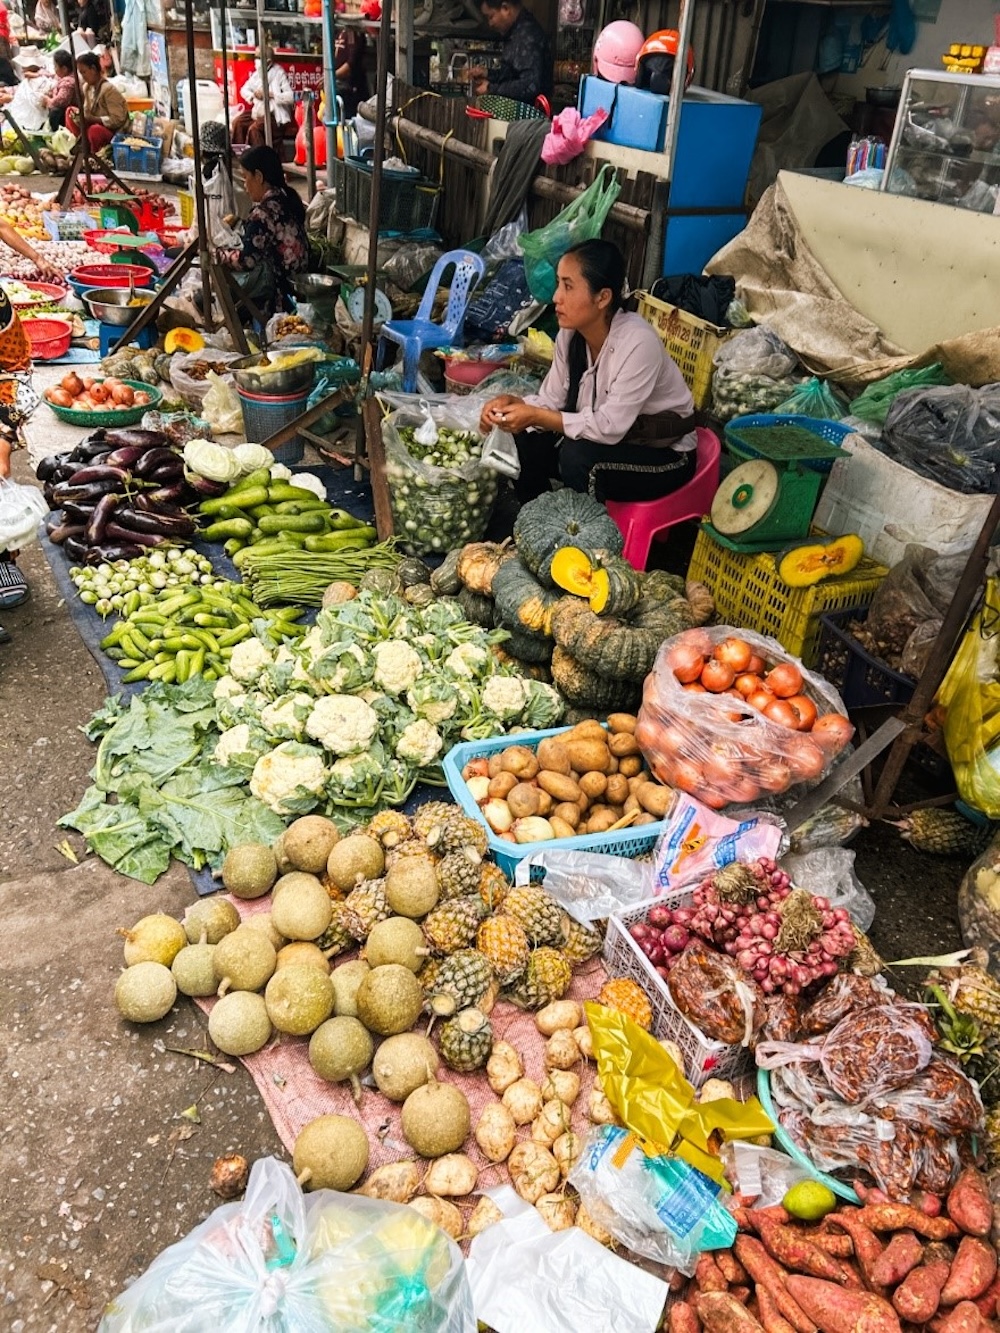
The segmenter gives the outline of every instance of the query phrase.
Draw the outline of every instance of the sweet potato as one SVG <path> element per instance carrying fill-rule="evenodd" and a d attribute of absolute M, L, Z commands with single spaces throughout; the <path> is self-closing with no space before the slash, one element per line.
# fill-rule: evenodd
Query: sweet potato
<path fill-rule="evenodd" d="M 737 1299 L 725 1292 L 702 1292 L 695 1298 L 695 1309 L 702 1324 L 708 1333 L 763 1333 L 761 1325 Z"/>
<path fill-rule="evenodd" d="M 861 1209 L 845 1208 L 828 1215 L 826 1220 L 829 1224 L 838 1226 L 848 1233 L 852 1241 L 854 1252 L 864 1282 L 867 1287 L 878 1294 L 882 1294 L 882 1289 L 873 1277 L 874 1266 L 885 1248 L 874 1233 L 861 1219 Z"/>
<path fill-rule="evenodd" d="M 692 1306 L 682 1301 L 677 1301 L 669 1308 L 668 1325 L 669 1333 L 700 1333 L 700 1326 L 698 1318 Z"/>
<path fill-rule="evenodd" d="M 751 1293 L 750 1287 L 742 1285 L 737 1285 L 729 1288 L 729 1294 L 746 1308 L 749 1304 Z"/>
<path fill-rule="evenodd" d="M 770 1292 L 781 1314 L 793 1327 L 797 1333 L 816 1333 L 817 1326 L 790 1294 L 785 1285 L 789 1278 L 783 1269 L 773 1260 L 759 1240 L 743 1234 L 737 1236 L 734 1245 L 736 1256 L 754 1282 L 758 1291 L 765 1288 Z"/>
<path fill-rule="evenodd" d="M 695 1281 L 700 1292 L 723 1292 L 727 1290 L 728 1282 L 716 1264 L 712 1254 L 707 1252 L 700 1255 L 695 1268 Z"/>
<path fill-rule="evenodd" d="M 899 1231 L 907 1228 L 930 1240 L 943 1240 L 959 1234 L 959 1228 L 950 1220 L 938 1217 L 929 1217 L 919 1210 L 907 1204 L 895 1203 L 868 1204 L 858 1214 L 859 1220 L 873 1231 Z"/>
<path fill-rule="evenodd" d="M 922 1243 L 912 1232 L 906 1231 L 894 1236 L 872 1268 L 872 1278 L 877 1285 L 896 1287 L 922 1260 L 924 1248 Z"/>
<path fill-rule="evenodd" d="M 748 1276 L 746 1271 L 730 1250 L 713 1252 L 714 1261 L 722 1274 L 730 1285 L 746 1285 L 748 1281 Z"/>
<path fill-rule="evenodd" d="M 991 1326 L 983 1321 L 975 1304 L 970 1301 L 964 1301 L 957 1304 L 940 1323 L 940 1333 L 986 1333 Z"/>
<path fill-rule="evenodd" d="M 834 1258 L 816 1246 L 802 1234 L 797 1234 L 789 1228 L 773 1223 L 763 1222 L 759 1224 L 760 1237 L 769 1254 L 786 1268 L 842 1284 L 845 1280 L 843 1272 Z"/>
<path fill-rule="evenodd" d="M 985 1180 L 977 1169 L 970 1167 L 963 1171 L 947 1197 L 946 1206 L 948 1215 L 962 1231 L 970 1235 L 980 1237 L 989 1236 L 992 1224 L 992 1206 Z"/>
<path fill-rule="evenodd" d="M 901 1318 L 916 1324 L 926 1323 L 933 1317 L 939 1307 L 941 1290 L 947 1280 L 950 1266 L 941 1260 L 926 1263 L 910 1272 L 893 1294 L 892 1303 Z"/>
<path fill-rule="evenodd" d="M 901 1333 L 898 1317 L 890 1304 L 872 1293 L 844 1289 L 832 1283 L 813 1278 L 790 1275 L 786 1280 L 787 1290 L 809 1317 L 814 1320 L 822 1333 Z"/>
<path fill-rule="evenodd" d="M 756 1228 L 759 1224 L 767 1222 L 785 1224 L 791 1221 L 791 1216 L 782 1205 L 778 1204 L 767 1207 L 750 1210 L 750 1223 Z"/>
<path fill-rule="evenodd" d="M 677 1295 L 682 1292 L 689 1282 L 688 1276 L 678 1269 L 673 1271 L 668 1282 L 668 1289 L 672 1295 Z"/>
<path fill-rule="evenodd" d="M 997 1311 L 997 1303 L 1000 1296 L 1000 1278 L 995 1278 L 993 1283 L 982 1296 L 976 1298 L 974 1302 L 985 1320 L 991 1320 L 995 1318 Z"/>
<path fill-rule="evenodd" d="M 974 1236 L 964 1236 L 959 1243 L 955 1258 L 940 1297 L 941 1304 L 947 1306 L 955 1305 L 967 1301 L 973 1301 L 988 1289 L 997 1275 L 997 1254 L 992 1244 Z"/>
<path fill-rule="evenodd" d="M 759 1321 L 763 1326 L 766 1333 L 795 1333 L 793 1326 L 783 1317 L 771 1292 L 762 1285 L 755 1288 L 756 1294 Z"/>
<path fill-rule="evenodd" d="M 853 1242 L 849 1235 L 832 1231 L 828 1232 L 821 1229 L 812 1229 L 808 1234 L 813 1244 L 835 1257 L 842 1260 L 850 1260 L 854 1255 L 854 1249 Z"/>

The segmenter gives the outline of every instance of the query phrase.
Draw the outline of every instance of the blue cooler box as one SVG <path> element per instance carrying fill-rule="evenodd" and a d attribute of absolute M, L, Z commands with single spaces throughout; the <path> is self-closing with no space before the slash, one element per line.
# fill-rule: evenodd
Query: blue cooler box
<path fill-rule="evenodd" d="M 666 215 L 663 220 L 664 226 L 663 259 L 661 271 L 664 276 L 692 273 L 699 274 L 711 258 L 740 232 L 746 226 L 746 213 L 741 211 L 732 213 L 676 216 Z"/>
<path fill-rule="evenodd" d="M 745 188 L 762 116 L 761 106 L 699 87 L 690 87 L 684 97 L 671 195 L 672 209 L 725 208 L 739 209 L 743 206 Z M 663 151 L 669 98 L 622 84 L 615 84 L 593 76 L 582 77 L 578 108 L 584 118 L 602 107 L 610 113 L 608 121 L 595 133 L 595 140 L 653 152 Z"/>

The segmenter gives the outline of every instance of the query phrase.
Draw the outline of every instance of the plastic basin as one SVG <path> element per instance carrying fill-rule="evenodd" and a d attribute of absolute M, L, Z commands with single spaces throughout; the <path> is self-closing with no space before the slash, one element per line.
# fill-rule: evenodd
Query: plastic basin
<path fill-rule="evenodd" d="M 506 368 L 509 364 L 509 360 L 490 361 L 492 360 L 454 357 L 444 357 L 446 377 L 458 384 L 476 386 L 496 371 Z"/>
<path fill-rule="evenodd" d="M 32 359 L 40 360 L 53 360 L 65 355 L 69 349 L 72 338 L 72 323 L 57 317 L 46 316 L 42 317 L 24 317 L 20 321 L 31 346 Z"/>
<path fill-rule="evenodd" d="M 68 274 L 69 280 L 73 283 L 82 285 L 87 288 L 106 287 L 115 287 L 119 288 L 131 278 L 135 287 L 149 287 L 153 275 L 150 269 L 142 265 L 122 264 L 94 264 L 79 266 Z"/>

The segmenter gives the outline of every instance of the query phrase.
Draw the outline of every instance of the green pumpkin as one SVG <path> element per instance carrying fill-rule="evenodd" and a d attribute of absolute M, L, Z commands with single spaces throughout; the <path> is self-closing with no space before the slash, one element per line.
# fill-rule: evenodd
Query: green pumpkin
<path fill-rule="evenodd" d="M 476 625 L 486 628 L 492 628 L 494 624 L 495 610 L 493 599 L 473 592 L 467 588 L 462 588 L 456 598 L 467 620 Z"/>
<path fill-rule="evenodd" d="M 552 659 L 553 641 L 549 638 L 543 638 L 519 629 L 508 631 L 510 637 L 505 641 L 503 646 L 510 655 L 521 662 L 546 664 Z"/>
<path fill-rule="evenodd" d="M 384 596 L 398 595 L 402 590 L 402 584 L 396 571 L 382 568 L 375 568 L 367 571 L 362 577 L 358 586 L 361 591 L 369 591 Z"/>
<path fill-rule="evenodd" d="M 404 589 L 404 600 L 410 605 L 418 607 L 425 607 L 435 601 L 435 595 L 428 583 L 414 583 Z"/>
<path fill-rule="evenodd" d="M 552 586 L 550 571 L 553 556 L 560 547 L 571 545 L 618 555 L 623 551 L 623 539 L 620 531 L 602 504 L 591 497 L 564 487 L 558 491 L 545 493 L 522 507 L 514 524 L 514 542 L 522 562 L 547 588 Z"/>
<path fill-rule="evenodd" d="M 690 624 L 660 605 L 652 607 L 639 617 L 626 620 L 596 615 L 584 601 L 570 597 L 561 599 L 552 614 L 552 632 L 557 644 L 570 654 L 585 668 L 602 676 L 640 683 L 651 669 L 661 643 Z"/>
<path fill-rule="evenodd" d="M 557 645 L 553 652 L 551 669 L 553 682 L 572 706 L 601 712 L 634 711 L 641 701 L 641 685 L 620 676 L 610 676 L 585 667 L 567 651 Z"/>
<path fill-rule="evenodd" d="M 539 636 L 551 637 L 551 615 L 559 599 L 558 594 L 543 587 L 518 558 L 504 560 L 494 575 L 492 585 L 498 615 L 502 625 L 509 630 L 524 630 Z"/>
<path fill-rule="evenodd" d="M 429 585 L 431 580 L 431 570 L 423 561 L 415 557 L 407 557 L 401 560 L 397 568 L 397 574 L 404 589 L 419 585 Z"/>
<path fill-rule="evenodd" d="M 556 551 L 550 563 L 550 576 L 557 586 L 568 592 L 587 599 L 592 610 L 601 615 L 624 616 L 637 604 L 644 589 L 644 576 L 620 556 L 603 551 L 594 551 L 567 544 Z"/>
<path fill-rule="evenodd" d="M 430 575 L 430 586 L 437 596 L 455 596 L 461 591 L 462 585 L 457 573 L 458 564 L 463 548 L 459 547 L 447 553 L 442 562 Z"/>

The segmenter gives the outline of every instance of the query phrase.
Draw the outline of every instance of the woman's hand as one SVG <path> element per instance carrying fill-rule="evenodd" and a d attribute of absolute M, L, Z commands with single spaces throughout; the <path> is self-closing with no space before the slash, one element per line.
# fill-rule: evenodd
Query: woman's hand
<path fill-rule="evenodd" d="M 498 413 L 510 405 L 520 403 L 521 399 L 509 394 L 501 394 L 487 401 L 482 409 L 480 421 L 480 429 L 485 433 L 498 424 Z"/>
<path fill-rule="evenodd" d="M 36 252 L 34 259 L 36 269 L 41 278 L 57 282 L 63 282 L 65 278 L 63 271 L 54 264 Z"/>
<path fill-rule="evenodd" d="M 510 402 L 496 410 L 492 419 L 492 425 L 513 435 L 532 427 L 540 425 L 539 415 L 540 409 L 525 403 L 518 399 L 514 399 Z"/>

